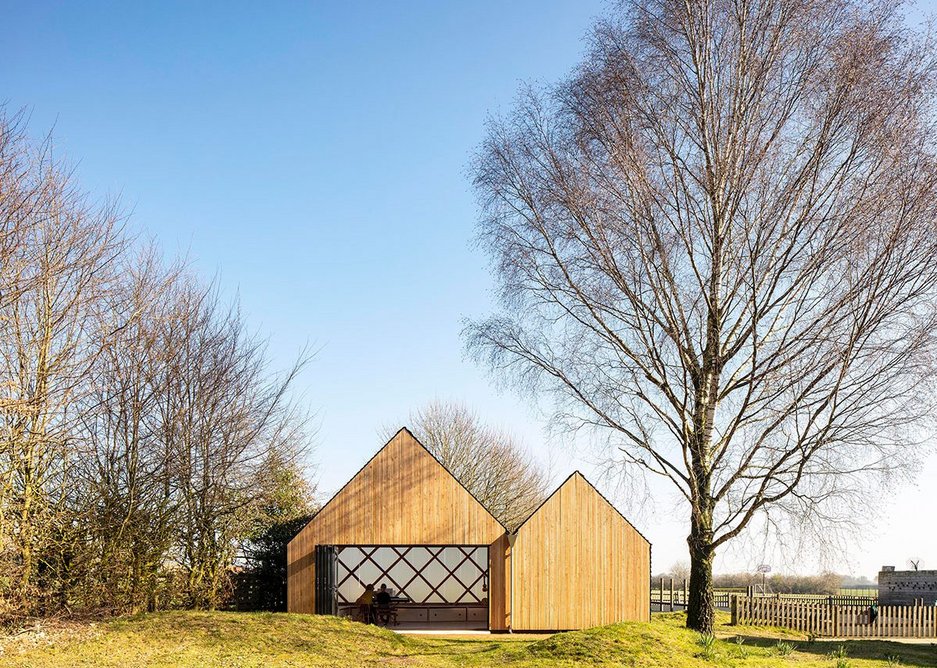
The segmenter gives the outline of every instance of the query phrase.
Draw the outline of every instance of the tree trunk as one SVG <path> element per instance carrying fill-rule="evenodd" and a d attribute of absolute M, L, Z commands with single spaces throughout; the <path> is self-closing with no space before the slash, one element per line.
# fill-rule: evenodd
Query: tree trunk
<path fill-rule="evenodd" d="M 711 511 L 705 510 L 693 512 L 693 516 L 691 533 L 687 540 L 690 554 L 690 570 L 689 599 L 687 605 L 687 627 L 702 633 L 711 633 L 714 627 L 715 611 L 712 568 L 714 555 Z"/>

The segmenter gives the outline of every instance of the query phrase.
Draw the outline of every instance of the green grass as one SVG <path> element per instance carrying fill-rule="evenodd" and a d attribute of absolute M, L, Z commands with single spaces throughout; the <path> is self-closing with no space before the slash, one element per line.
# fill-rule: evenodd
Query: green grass
<path fill-rule="evenodd" d="M 190 667 L 373 666 L 506 666 L 511 667 L 608 666 L 660 667 L 665 668 L 717 666 L 748 668 L 795 665 L 800 667 L 937 666 L 937 645 L 912 645 L 879 641 L 811 642 L 787 631 L 731 627 L 722 615 L 714 638 L 705 638 L 683 628 L 683 613 L 657 614 L 651 623 L 625 623 L 544 637 L 494 635 L 457 638 L 401 636 L 386 630 L 335 618 L 300 615 L 190 612 L 167 612 L 126 618 L 100 624 L 70 625 L 66 630 L 46 636 L 25 634 L 0 643 L 0 668 L 27 666 L 45 667 L 58 666 L 175 666 Z"/>

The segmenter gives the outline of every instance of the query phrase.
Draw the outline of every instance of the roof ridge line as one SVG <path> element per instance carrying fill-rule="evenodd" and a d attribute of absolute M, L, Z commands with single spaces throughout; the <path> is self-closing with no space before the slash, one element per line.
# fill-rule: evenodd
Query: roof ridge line
<path fill-rule="evenodd" d="M 582 478 L 587 485 L 609 506 L 650 546 L 652 543 L 590 480 L 577 468 L 571 473 L 543 500 L 513 532 L 516 535 L 524 525 L 536 514 L 540 511 L 542 507 L 560 491 L 573 477 L 578 476 Z"/>
<path fill-rule="evenodd" d="M 392 443 L 404 431 L 417 444 L 479 505 L 505 532 L 509 533 L 507 528 L 443 463 L 418 439 L 408 427 L 402 426 L 340 487 L 312 516 L 309 520 L 290 542 L 299 536 L 325 509 L 333 501 L 376 459 L 378 455 Z"/>

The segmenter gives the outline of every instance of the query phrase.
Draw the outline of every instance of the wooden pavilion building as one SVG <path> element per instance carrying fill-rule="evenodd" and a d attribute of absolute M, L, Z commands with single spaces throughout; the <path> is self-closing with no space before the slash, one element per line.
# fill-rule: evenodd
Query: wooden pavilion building
<path fill-rule="evenodd" d="M 512 534 L 407 430 L 402 428 L 313 518 L 288 545 L 288 611 L 293 612 L 350 615 L 356 610 L 354 602 L 368 584 L 386 584 L 401 602 L 396 608 L 401 626 L 520 631 L 565 630 L 650 618 L 650 543 L 578 472 L 573 474 Z"/>

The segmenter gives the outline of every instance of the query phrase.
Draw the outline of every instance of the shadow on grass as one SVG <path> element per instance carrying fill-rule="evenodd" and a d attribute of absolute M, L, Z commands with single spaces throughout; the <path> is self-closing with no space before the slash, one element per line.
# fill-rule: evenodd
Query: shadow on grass
<path fill-rule="evenodd" d="M 825 657 L 837 652 L 842 647 L 846 658 L 888 661 L 896 658 L 902 666 L 937 667 L 937 643 L 925 640 L 915 643 L 908 643 L 877 639 L 843 640 L 818 639 L 813 641 L 807 640 L 783 639 L 783 642 L 793 645 L 796 651 Z M 780 640 L 776 638 L 740 634 L 726 639 L 729 644 L 741 638 L 746 646 L 772 649 Z"/>

